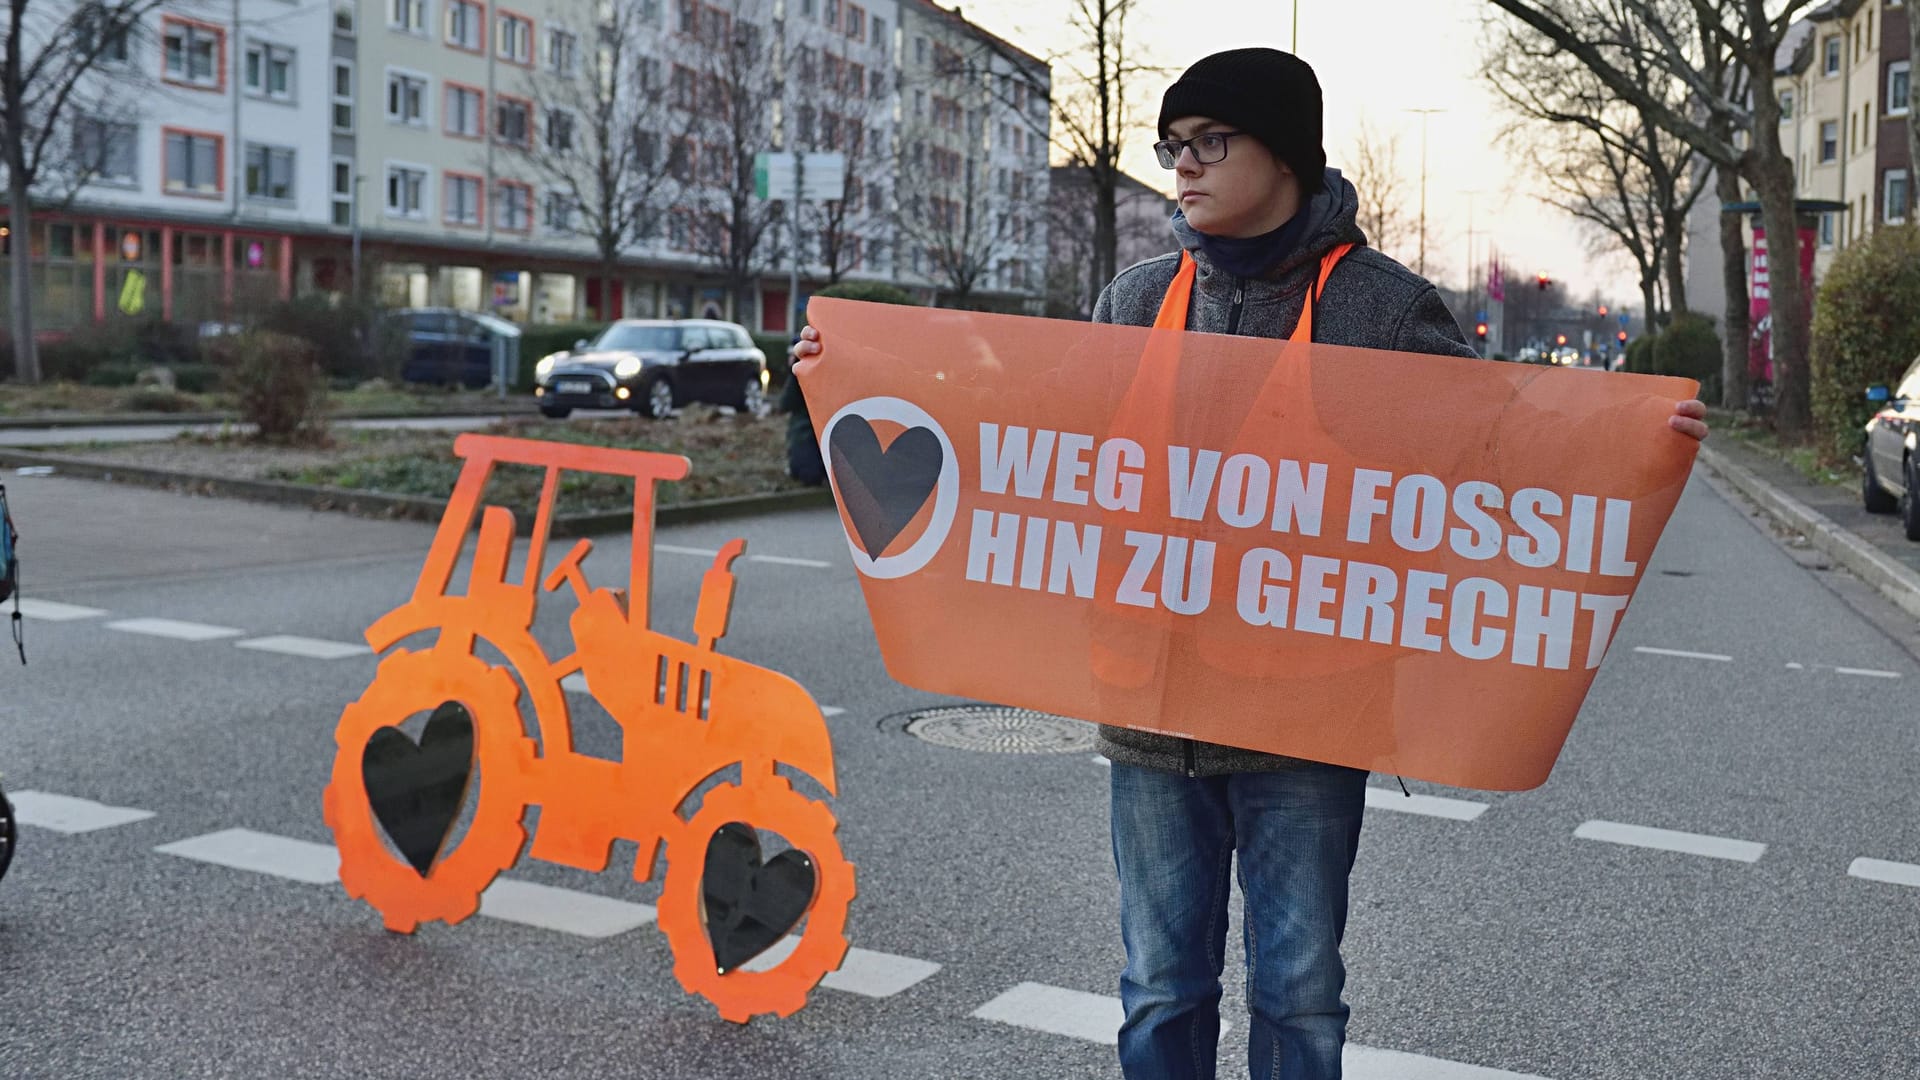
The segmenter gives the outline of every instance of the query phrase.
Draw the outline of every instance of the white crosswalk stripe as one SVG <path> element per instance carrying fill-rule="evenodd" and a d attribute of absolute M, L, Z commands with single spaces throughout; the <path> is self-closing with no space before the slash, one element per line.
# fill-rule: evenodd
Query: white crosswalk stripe
<path fill-rule="evenodd" d="M 652 906 L 622 901 L 605 896 L 500 877 L 481 896 L 480 914 L 486 917 L 588 938 L 608 938 L 654 922 L 657 912 Z"/>
<path fill-rule="evenodd" d="M 162 845 L 155 848 L 158 852 L 225 867 L 270 875 L 310 884 L 331 884 L 338 881 L 338 853 L 332 846 L 238 828 L 231 828 Z"/>
<path fill-rule="evenodd" d="M 369 654 L 370 648 L 362 644 L 332 641 L 289 635 L 273 635 L 234 642 L 235 647 L 304 658 L 330 660 Z"/>
<path fill-rule="evenodd" d="M 22 597 L 18 608 L 25 619 L 54 622 L 88 619 L 102 616 L 107 613 L 100 609 L 39 599 Z"/>
<path fill-rule="evenodd" d="M 14 806 L 16 818 L 20 823 L 66 834 L 78 834 L 138 822 L 155 816 L 153 811 L 113 806 L 87 799 L 31 790 L 22 790 L 9 797 Z"/>
<path fill-rule="evenodd" d="M 1857 858 L 1849 865 L 1848 876 L 1879 882 L 1920 888 L 1920 865 L 1865 858 Z"/>
<path fill-rule="evenodd" d="M 1715 836 L 1590 819 L 1577 828 L 1574 835 L 1579 838 L 1752 863 L 1756 861 L 1765 853 L 1766 844 Z"/>
<path fill-rule="evenodd" d="M 245 631 L 232 628 L 161 618 L 136 618 L 106 624 L 109 629 L 125 632 L 192 642 L 199 642 L 241 636 Z"/>
<path fill-rule="evenodd" d="M 885 998 L 900 993 L 937 973 L 941 968 L 940 964 L 908 957 L 851 947 L 838 970 L 827 974 L 820 985 L 825 988 L 872 998 Z M 743 965 L 742 970 L 753 972 L 771 970 L 785 960 L 801 942 L 798 936 L 789 936 Z"/>
<path fill-rule="evenodd" d="M 1368 808 L 1431 816 L 1471 822 L 1487 810 L 1487 804 L 1468 800 L 1419 794 L 1409 795 L 1401 791 L 1369 785 L 1365 793 L 1365 803 Z"/>

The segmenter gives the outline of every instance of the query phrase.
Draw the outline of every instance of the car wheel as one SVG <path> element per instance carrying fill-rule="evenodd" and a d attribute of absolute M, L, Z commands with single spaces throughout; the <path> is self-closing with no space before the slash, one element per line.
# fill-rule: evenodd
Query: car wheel
<path fill-rule="evenodd" d="M 655 377 L 646 384 L 636 408 L 652 419 L 661 420 L 672 416 L 675 403 L 674 389 L 670 381 L 663 377 Z"/>
<path fill-rule="evenodd" d="M 1905 489 L 1899 500 L 1903 529 L 1906 538 L 1911 541 L 1920 541 L 1920 502 L 1915 496 L 1917 475 L 1920 471 L 1916 469 L 1913 461 L 1910 457 L 1903 466 Z"/>
<path fill-rule="evenodd" d="M 764 416 L 767 412 L 767 403 L 765 391 L 758 377 L 754 377 L 746 380 L 737 396 L 735 407 L 745 414 L 757 417 Z"/>
<path fill-rule="evenodd" d="M 571 407 L 563 406 L 550 406 L 542 405 L 539 410 L 544 416 L 554 419 L 566 419 L 572 412 Z"/>
<path fill-rule="evenodd" d="M 1864 507 L 1869 513 L 1882 514 L 1892 513 L 1900 508 L 1900 500 L 1885 489 L 1880 483 L 1869 447 L 1866 455 L 1863 469 L 1862 500 Z"/>

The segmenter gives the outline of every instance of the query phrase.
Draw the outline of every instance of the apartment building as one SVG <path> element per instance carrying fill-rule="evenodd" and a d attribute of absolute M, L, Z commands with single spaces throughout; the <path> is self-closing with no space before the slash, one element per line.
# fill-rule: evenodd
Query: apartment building
<path fill-rule="evenodd" d="M 460 306 L 530 323 L 629 316 L 727 316 L 759 329 L 784 330 L 791 262 L 799 257 L 803 296 L 830 279 L 895 280 L 930 297 L 952 293 L 930 265 L 925 244 L 906 241 L 916 176 L 937 144 L 950 174 L 977 180 L 976 214 L 1005 226 L 982 262 L 972 296 L 1037 306 L 1045 262 L 1047 65 L 924 0 L 226 0 L 170 0 L 109 50 L 85 107 L 71 113 L 74 157 L 90 163 L 72 192 L 49 184 L 32 230 L 37 326 L 55 332 L 124 315 L 196 322 L 230 320 L 263 300 L 364 286 L 394 304 Z M 573 181 L 552 167 L 591 138 L 593 87 L 613 85 L 633 167 L 666 177 L 608 269 Z M 789 235 L 792 214 L 763 200 L 726 214 L 757 152 L 841 151 L 849 163 L 841 201 L 803 206 L 799 236 Z M 904 130 L 918 123 L 924 146 L 909 157 Z M 721 70 L 750 53 L 754 71 Z M 746 108 L 721 108 L 746 93 Z"/>

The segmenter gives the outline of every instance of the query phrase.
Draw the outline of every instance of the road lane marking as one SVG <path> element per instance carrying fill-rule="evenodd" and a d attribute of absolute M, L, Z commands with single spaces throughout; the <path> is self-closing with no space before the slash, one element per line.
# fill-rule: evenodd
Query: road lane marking
<path fill-rule="evenodd" d="M 653 550 L 663 553 L 696 557 L 712 558 L 718 555 L 719 551 L 698 548 L 661 544 L 655 544 Z"/>
<path fill-rule="evenodd" d="M 1849 867 L 1848 874 L 1856 878 L 1920 888 L 1920 865 L 1865 858 L 1856 858 Z"/>
<path fill-rule="evenodd" d="M 170 639 L 197 642 L 240 636 L 245 632 L 238 629 L 160 618 L 136 618 L 106 624 L 109 629 Z"/>
<path fill-rule="evenodd" d="M 338 882 L 339 857 L 335 847 L 239 828 L 231 828 L 158 846 L 155 851 L 211 864 L 275 876 L 309 884 L 333 884 Z"/>
<path fill-rule="evenodd" d="M 1124 1018 L 1124 1010 L 1118 998 L 1027 982 L 1023 982 L 976 1009 L 971 1017 L 1107 1045 L 1116 1045 L 1118 1031 Z"/>
<path fill-rule="evenodd" d="M 1365 804 L 1369 808 L 1426 815 L 1461 821 L 1472 821 L 1486 811 L 1487 804 L 1468 800 L 1416 794 L 1411 795 L 1395 790 L 1370 785 L 1366 787 Z"/>
<path fill-rule="evenodd" d="M 1726 655 L 1648 647 L 1635 647 L 1634 651 L 1639 653 L 1680 658 L 1707 660 L 1721 662 L 1731 662 L 1733 657 Z"/>
<path fill-rule="evenodd" d="M 1445 1060 L 1414 1054 L 1352 1044 L 1346 1044 L 1342 1057 L 1342 1074 L 1349 1080 L 1545 1080 L 1539 1076 Z"/>
<path fill-rule="evenodd" d="M 823 716 L 830 718 L 842 715 L 847 711 L 843 708 L 831 706 L 823 706 L 822 709 Z"/>
<path fill-rule="evenodd" d="M 575 672 L 563 678 L 561 684 L 563 690 L 570 693 L 587 694 L 591 693 L 583 672 Z"/>
<path fill-rule="evenodd" d="M 831 568 L 833 564 L 824 561 L 800 558 L 765 555 L 749 555 L 747 561 L 820 569 Z"/>
<path fill-rule="evenodd" d="M 15 792 L 10 798 L 14 806 L 16 818 L 21 823 L 71 835 L 124 825 L 154 817 L 154 811 L 113 806 L 86 799 L 32 790 Z"/>
<path fill-rule="evenodd" d="M 94 618 L 107 614 L 101 609 L 32 598 L 22 598 L 19 603 L 19 610 L 25 619 L 55 622 Z"/>
<path fill-rule="evenodd" d="M 1866 669 L 1846 667 L 1834 667 L 1834 671 L 1839 674 L 1887 679 L 1898 679 L 1903 676 L 1898 672 L 1873 669 Z"/>
<path fill-rule="evenodd" d="M 1806 670 L 1803 664 L 1796 662 L 1789 662 L 1785 665 L 1788 670 Z"/>
<path fill-rule="evenodd" d="M 1578 838 L 1719 858 L 1750 863 L 1757 861 L 1764 853 L 1766 844 L 1714 836 L 1590 819 L 1578 827 L 1573 834 Z"/>
<path fill-rule="evenodd" d="M 311 659 L 332 660 L 353 656 L 370 654 L 371 650 L 365 645 L 324 640 L 291 635 L 272 635 L 235 642 L 234 647 Z"/>
<path fill-rule="evenodd" d="M 657 911 L 651 906 L 623 901 L 600 895 L 499 877 L 482 895 L 479 913 L 490 918 L 587 938 L 606 938 L 627 932 L 654 921 Z"/>
<path fill-rule="evenodd" d="M 856 948 L 851 948 L 838 969 L 826 975 L 820 985 L 825 988 L 875 999 L 890 997 L 906 990 L 930 977 L 941 969 L 941 964 L 914 958 Z M 801 939 L 790 935 L 743 965 L 742 971 L 760 972 L 774 969 L 797 948 Z"/>

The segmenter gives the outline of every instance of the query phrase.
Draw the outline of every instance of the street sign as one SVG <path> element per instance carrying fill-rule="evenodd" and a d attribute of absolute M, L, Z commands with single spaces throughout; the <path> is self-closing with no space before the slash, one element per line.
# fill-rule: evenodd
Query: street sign
<path fill-rule="evenodd" d="M 797 177 L 803 190 L 799 197 L 807 201 L 838 200 L 844 196 L 845 155 L 837 153 L 761 153 L 756 155 L 754 173 L 756 195 L 763 199 L 788 200 L 794 198 Z"/>

